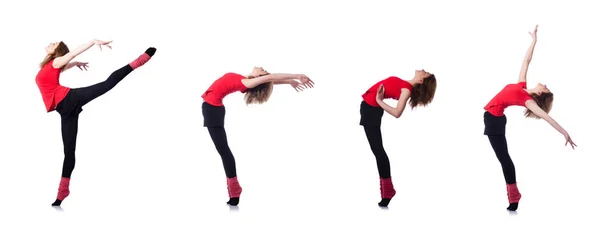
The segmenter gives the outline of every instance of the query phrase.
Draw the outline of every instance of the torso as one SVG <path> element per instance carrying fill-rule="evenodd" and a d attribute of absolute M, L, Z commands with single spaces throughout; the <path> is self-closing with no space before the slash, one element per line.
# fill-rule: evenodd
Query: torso
<path fill-rule="evenodd" d="M 368 104 L 375 107 L 381 107 L 377 103 L 376 99 L 378 90 L 380 85 L 383 84 L 385 89 L 384 94 L 384 99 L 393 99 L 398 100 L 402 92 L 402 89 L 407 89 L 412 93 L 412 85 L 408 82 L 398 77 L 392 76 L 378 82 L 367 90 L 362 96 L 363 100 Z"/>
<path fill-rule="evenodd" d="M 520 83 L 506 85 L 484 108 L 488 112 L 495 116 L 504 116 L 504 110 L 510 106 L 521 106 L 525 107 L 525 102 L 533 98 L 526 91 L 526 82 L 518 82 Z"/>
<path fill-rule="evenodd" d="M 60 85 L 59 81 L 61 70 L 53 67 L 53 60 L 42 67 L 36 76 L 36 83 L 39 89 L 47 111 L 48 112 L 55 110 L 57 104 L 61 102 L 66 96 L 70 89 L 70 88 Z"/>
<path fill-rule="evenodd" d="M 223 100 L 226 96 L 230 94 L 238 91 L 244 93 L 248 89 L 242 82 L 243 79 L 245 79 L 245 76 L 235 73 L 229 73 L 225 74 L 214 82 L 203 94 L 202 97 L 204 101 L 214 106 L 223 106 Z"/>

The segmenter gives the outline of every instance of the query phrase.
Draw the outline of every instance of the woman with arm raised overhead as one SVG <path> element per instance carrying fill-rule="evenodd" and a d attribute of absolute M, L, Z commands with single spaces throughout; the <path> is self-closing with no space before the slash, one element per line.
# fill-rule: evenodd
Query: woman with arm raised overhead
<path fill-rule="evenodd" d="M 64 151 L 64 158 L 62 174 L 56 199 L 52 206 L 60 206 L 62 202 L 70 193 L 69 187 L 70 183 L 71 175 L 75 166 L 75 151 L 79 116 L 82 111 L 83 106 L 112 89 L 123 79 L 134 70 L 143 65 L 153 56 L 156 50 L 155 48 L 149 48 L 140 56 L 130 63 L 113 72 L 105 81 L 90 86 L 79 88 L 70 88 L 61 85 L 59 81 L 61 73 L 75 66 L 82 70 L 87 70 L 88 64 L 83 62 L 71 61 L 77 56 L 95 45 L 99 46 L 100 50 L 105 46 L 111 49 L 110 41 L 92 40 L 71 51 L 63 41 L 51 43 L 46 47 L 46 56 L 40 65 L 40 69 L 36 77 L 36 83 L 40 91 L 47 112 L 57 111 L 61 117 L 61 128 Z"/>
<path fill-rule="evenodd" d="M 573 148 L 576 146 L 565 129 L 564 129 L 551 117 L 548 114 L 552 108 L 553 98 L 553 93 L 544 85 L 539 83 L 533 88 L 527 89 L 527 73 L 537 41 L 537 29 L 537 24 L 531 33 L 532 41 L 528 49 L 520 71 L 518 83 L 508 84 L 485 106 L 484 121 L 485 126 L 484 133 L 488 138 L 495 153 L 501 165 L 505 179 L 509 204 L 507 210 L 513 211 L 517 210 L 521 195 L 517 186 L 515 168 L 511 158 L 509 154 L 505 134 L 505 129 L 507 121 L 504 111 L 508 106 L 521 106 L 525 107 L 525 116 L 529 118 L 542 119 L 546 121 L 559 132 L 564 135 L 566 141 L 565 146 L 568 142 Z"/>

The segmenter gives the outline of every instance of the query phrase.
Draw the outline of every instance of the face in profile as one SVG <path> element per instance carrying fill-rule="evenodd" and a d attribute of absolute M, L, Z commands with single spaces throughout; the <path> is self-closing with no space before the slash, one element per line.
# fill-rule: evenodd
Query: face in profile
<path fill-rule="evenodd" d="M 428 77 L 432 75 L 432 74 L 422 69 L 418 70 L 415 70 L 415 77 L 419 79 L 420 81 L 421 84 L 423 80 Z"/>
<path fill-rule="evenodd" d="M 250 76 L 255 77 L 261 76 L 263 75 L 270 74 L 261 67 L 254 67 L 251 74 L 250 75 Z"/>
<path fill-rule="evenodd" d="M 45 49 L 47 53 L 47 54 L 51 54 L 54 53 L 54 52 L 59 44 L 59 42 L 52 42 L 54 43 L 50 43 Z"/>
<path fill-rule="evenodd" d="M 543 93 L 551 93 L 551 92 L 547 87 L 546 85 L 539 83 L 538 83 L 534 89 L 535 93 L 539 95 L 541 95 Z"/>

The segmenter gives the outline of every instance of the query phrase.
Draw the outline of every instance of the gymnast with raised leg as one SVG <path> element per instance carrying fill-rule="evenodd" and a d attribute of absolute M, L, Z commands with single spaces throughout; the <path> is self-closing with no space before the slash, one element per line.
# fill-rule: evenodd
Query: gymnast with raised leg
<path fill-rule="evenodd" d="M 71 88 L 61 85 L 59 79 L 61 73 L 73 67 L 77 67 L 81 70 L 87 70 L 88 63 L 72 61 L 75 57 L 97 44 L 101 51 L 103 46 L 110 48 L 110 41 L 93 40 L 71 51 L 63 41 L 49 44 L 46 48 L 46 56 L 39 66 L 41 68 L 36 77 L 36 83 L 40 91 L 47 112 L 57 111 L 61 117 L 61 128 L 64 151 L 64 159 L 61 178 L 56 199 L 52 206 L 60 206 L 63 201 L 70 193 L 69 187 L 71 176 L 75 166 L 75 161 L 76 141 L 78 129 L 78 121 L 80 113 L 83 111 L 82 107 L 91 101 L 104 94 L 114 87 L 131 72 L 149 61 L 156 51 L 153 47 L 149 48 L 141 55 L 137 59 L 115 71 L 104 81 L 90 86 L 79 88 Z"/>
<path fill-rule="evenodd" d="M 227 95 L 238 91 L 245 94 L 244 97 L 247 105 L 252 104 L 261 104 L 266 102 L 269 98 L 272 92 L 274 84 L 289 84 L 298 92 L 314 86 L 314 82 L 303 74 L 272 74 L 259 67 L 254 67 L 251 73 L 247 76 L 235 73 L 227 73 L 213 82 L 211 86 L 203 93 L 202 97 L 204 101 L 202 105 L 202 112 L 204 119 L 204 127 L 206 127 L 215 146 L 222 160 L 227 180 L 227 186 L 229 197 L 227 204 L 234 206 L 238 205 L 242 189 L 238 181 L 235 160 L 233 155 L 229 147 L 224 127 L 225 111 L 223 100 Z"/>
<path fill-rule="evenodd" d="M 529 118 L 542 119 L 546 121 L 559 132 L 564 135 L 566 141 L 565 145 L 570 144 L 573 149 L 576 147 L 567 131 L 560 126 L 553 118 L 548 115 L 552 107 L 553 99 L 553 94 L 545 85 L 538 83 L 535 88 L 527 89 L 527 74 L 537 40 L 537 24 L 531 34 L 532 41 L 528 49 L 522 65 L 517 83 L 507 85 L 484 107 L 485 111 L 483 117 L 485 126 L 484 133 L 488 138 L 495 153 L 501 165 L 505 180 L 509 205 L 506 210 L 516 211 L 521 197 L 516 180 L 515 167 L 508 152 L 507 141 L 505 135 L 507 119 L 504 113 L 505 109 L 510 106 L 522 106 L 526 108 L 524 115 Z"/>
<path fill-rule="evenodd" d="M 378 82 L 367 90 L 362 96 L 363 100 L 360 106 L 360 123 L 363 127 L 371 149 L 375 157 L 380 180 L 381 201 L 377 204 L 382 207 L 387 207 L 391 200 L 396 194 L 391 177 L 390 163 L 386 152 L 383 147 L 381 127 L 381 122 L 385 111 L 396 118 L 400 118 L 408 102 L 413 110 L 417 106 L 426 106 L 432 102 L 436 91 L 437 85 L 436 79 L 434 75 L 423 70 L 416 70 L 414 76 L 411 80 L 407 81 L 395 76 L 391 76 Z M 383 99 L 391 99 L 397 100 L 396 106 L 389 106 Z"/>

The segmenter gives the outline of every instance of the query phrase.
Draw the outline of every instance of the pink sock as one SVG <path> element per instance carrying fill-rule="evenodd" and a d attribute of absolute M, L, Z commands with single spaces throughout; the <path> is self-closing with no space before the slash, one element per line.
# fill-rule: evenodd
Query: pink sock
<path fill-rule="evenodd" d="M 380 191 L 381 191 L 382 198 L 385 198 L 390 199 L 394 197 L 396 193 L 396 192 L 393 185 L 391 177 L 389 178 L 385 178 L 387 179 L 380 178 L 381 187 Z"/>
<path fill-rule="evenodd" d="M 57 197 L 57 199 L 62 201 L 63 200 L 70 194 L 69 188 L 70 182 L 70 178 L 62 177 L 60 182 Z"/>
<path fill-rule="evenodd" d="M 144 53 L 141 55 L 135 60 L 129 64 L 134 70 L 138 68 L 143 65 L 151 59 L 151 56 L 146 53 Z"/>
<path fill-rule="evenodd" d="M 517 184 L 518 183 L 513 183 L 515 184 L 507 184 L 507 192 L 509 203 L 517 203 L 520 201 L 521 195 L 518 189 Z"/>
<path fill-rule="evenodd" d="M 232 177 L 234 178 L 227 178 L 227 183 L 228 193 L 230 198 L 239 198 L 241 194 L 242 190 L 242 189 L 237 179 L 237 177 Z"/>

